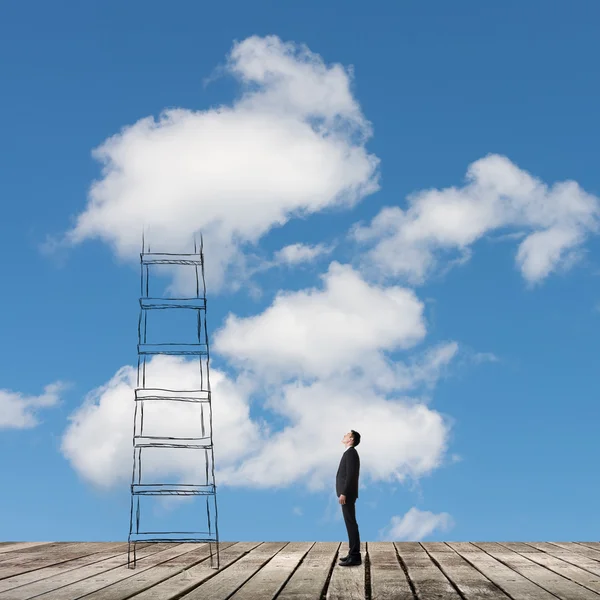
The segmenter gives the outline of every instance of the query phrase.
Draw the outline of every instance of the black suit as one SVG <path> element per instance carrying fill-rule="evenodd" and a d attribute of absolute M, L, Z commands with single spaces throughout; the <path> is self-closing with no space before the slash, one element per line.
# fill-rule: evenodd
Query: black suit
<path fill-rule="evenodd" d="M 360 539 L 358 527 L 355 514 L 355 504 L 358 497 L 360 462 L 359 456 L 355 447 L 350 447 L 343 453 L 336 476 L 336 494 L 338 498 L 343 494 L 346 498 L 346 503 L 341 505 L 349 539 L 349 556 L 352 558 L 360 558 Z"/>

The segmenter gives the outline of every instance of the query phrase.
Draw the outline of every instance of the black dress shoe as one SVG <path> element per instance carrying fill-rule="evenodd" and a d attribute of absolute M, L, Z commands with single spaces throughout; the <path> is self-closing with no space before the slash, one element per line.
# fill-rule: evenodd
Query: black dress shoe
<path fill-rule="evenodd" d="M 339 559 L 340 561 L 344 561 L 344 562 L 348 560 L 351 557 L 348 555 L 345 556 Z"/>
<path fill-rule="evenodd" d="M 355 558 L 350 557 L 348 560 L 344 561 L 340 561 L 340 566 L 357 566 L 362 564 L 362 562 L 361 557 Z"/>

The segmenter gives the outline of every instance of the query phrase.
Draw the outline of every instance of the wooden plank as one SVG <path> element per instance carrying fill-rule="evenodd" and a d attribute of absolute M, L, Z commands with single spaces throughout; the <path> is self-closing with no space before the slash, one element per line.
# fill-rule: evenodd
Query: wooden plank
<path fill-rule="evenodd" d="M 584 570 L 580 567 L 566 562 L 559 558 L 551 556 L 535 548 L 533 552 L 528 552 L 526 548 L 524 552 L 519 554 L 557 574 L 590 590 L 597 593 L 600 599 L 600 581 L 597 576 Z M 513 550 L 517 552 L 520 547 L 532 548 L 528 544 L 522 543 L 513 543 Z"/>
<path fill-rule="evenodd" d="M 591 542 L 581 541 L 579 542 L 572 542 L 575 543 L 580 544 L 600 551 L 600 542 Z"/>
<path fill-rule="evenodd" d="M 583 587 L 579 584 L 549 570 L 516 552 L 504 547 L 498 543 L 476 543 L 476 545 L 496 559 L 515 571 L 562 600 L 600 600 L 600 595 Z M 536 553 L 530 553 L 531 557 Z"/>
<path fill-rule="evenodd" d="M 436 552 L 449 552 L 455 555 L 455 551 L 444 542 L 419 542 L 420 546 L 426 550 L 427 553 L 431 551 Z"/>
<path fill-rule="evenodd" d="M 371 600 L 413 600 L 414 597 L 407 577 L 398 559 L 394 545 L 390 542 L 368 542 L 365 547 L 369 558 L 371 595 Z"/>
<path fill-rule="evenodd" d="M 314 600 L 320 598 L 327 582 L 333 561 L 337 561 L 341 542 L 317 542 L 310 550 L 298 568 L 293 574 L 278 596 L 276 600 Z"/>
<path fill-rule="evenodd" d="M 283 587 L 290 576 L 295 571 L 314 543 L 310 542 L 291 542 L 280 551 L 248 581 L 231 596 L 231 600 L 266 600 L 274 598 Z"/>
<path fill-rule="evenodd" d="M 419 598 L 425 598 L 428 600 L 461 600 L 459 595 L 443 572 L 436 566 L 420 544 L 414 542 L 414 545 L 408 546 L 409 542 L 395 542 L 401 560 L 404 564 L 411 582 Z"/>
<path fill-rule="evenodd" d="M 475 552 L 481 554 L 481 550 L 470 542 L 447 542 L 446 545 L 454 551 L 459 552 L 457 551 L 464 552 Z"/>
<path fill-rule="evenodd" d="M 553 556 L 578 567 L 596 576 L 600 576 L 600 561 L 596 559 L 591 559 L 584 555 L 565 549 L 556 547 L 550 543 L 545 543 L 530 543 L 551 556 Z"/>
<path fill-rule="evenodd" d="M 0 565 L 7 564 L 11 562 L 25 561 L 34 558 L 42 556 L 52 556 L 55 551 L 60 551 L 64 548 L 68 548 L 70 545 L 63 542 L 51 542 L 47 544 L 28 547 L 0 554 Z"/>
<path fill-rule="evenodd" d="M 262 543 L 258 542 L 238 542 L 220 553 L 220 566 L 218 570 L 211 567 L 209 561 L 194 565 L 184 570 L 180 575 L 174 576 L 154 586 L 135 596 L 135 600 L 167 600 L 171 598 L 180 598 L 182 594 L 190 591 L 224 570 L 257 547 Z"/>
<path fill-rule="evenodd" d="M 600 561 L 600 551 L 594 550 L 594 549 L 571 542 L 549 542 L 551 544 L 561 548 L 567 549 L 575 553 L 580 554 L 594 560 Z"/>
<path fill-rule="evenodd" d="M 344 567 L 339 564 L 339 559 L 343 556 L 339 555 L 335 559 L 326 593 L 326 600 L 364 600 L 365 596 L 365 584 L 366 580 L 365 567 L 365 553 L 362 551 L 361 556 L 362 561 L 360 565 L 349 567 Z M 340 545 L 340 552 L 342 549 L 342 542 Z"/>
<path fill-rule="evenodd" d="M 229 565 L 226 569 L 218 571 L 215 575 L 208 579 L 204 577 L 203 583 L 181 597 L 182 600 L 225 600 L 254 575 L 283 548 L 287 546 L 288 542 L 264 542 L 238 560 Z M 165 596 L 154 596 L 158 599 L 166 600 Z M 199 567 L 194 567 L 190 572 L 196 571 Z"/>
<path fill-rule="evenodd" d="M 0 547 L 0 554 L 16 551 L 29 548 L 42 546 L 53 543 L 51 542 L 5 542 L 7 545 Z"/>
<path fill-rule="evenodd" d="M 526 555 L 531 554 L 539 554 L 541 551 L 534 547 L 524 542 L 497 542 L 494 548 L 500 551 L 500 547 L 506 548 L 517 553 Z"/>
<path fill-rule="evenodd" d="M 50 545 L 46 546 L 38 552 L 23 554 L 17 554 L 7 561 L 0 563 L 0 580 L 27 572 L 37 570 L 49 566 L 54 565 L 88 554 L 94 553 L 98 547 L 98 543 L 78 543 L 80 544 Z"/>
<path fill-rule="evenodd" d="M 182 554 L 146 570 L 91 593 L 85 596 L 85 600 L 121 600 L 140 593 L 169 579 L 185 573 L 188 569 L 206 560 L 210 565 L 210 549 L 209 544 L 205 543 L 187 553 Z M 235 544 L 234 542 L 220 542 L 219 547 L 219 553 Z M 217 552 L 214 543 L 212 549 L 214 556 Z"/>
<path fill-rule="evenodd" d="M 423 549 L 419 542 L 412 542 L 402 541 L 400 542 L 392 542 L 400 553 L 411 551 L 415 552 L 419 552 L 419 553 L 423 551 Z"/>
<path fill-rule="evenodd" d="M 438 567 L 467 600 L 510 600 L 512 599 L 496 585 L 476 569 L 445 543 L 445 550 L 431 550 L 432 546 L 439 548 L 439 543 L 423 543 L 423 546 Z"/>
<path fill-rule="evenodd" d="M 138 562 L 135 570 L 127 568 L 127 556 L 124 554 L 70 571 L 60 573 L 48 578 L 4 592 L 0 593 L 0 600 L 25 600 L 40 595 L 45 600 L 52 598 L 59 600 L 77 598 L 128 576 L 132 576 L 137 571 L 149 568 L 161 559 L 168 560 L 175 553 L 184 552 L 178 548 L 187 544 L 177 544 L 175 548 L 173 543 L 165 543 L 163 544 L 151 544 L 137 552 Z"/>
<path fill-rule="evenodd" d="M 106 552 L 97 552 L 77 558 L 61 563 L 29 571 L 24 573 L 0 580 L 0 592 L 31 583 L 43 579 L 106 559 L 114 557 L 127 552 L 127 544 L 120 543 L 110 544 L 106 543 Z"/>
<path fill-rule="evenodd" d="M 570 549 L 561 547 L 549 542 L 528 542 L 528 544 L 548 554 L 585 569 L 596 574 L 600 574 L 600 557 L 596 559 L 593 559 Z"/>
<path fill-rule="evenodd" d="M 539 600 L 556 600 L 556 596 L 543 589 L 520 574 L 514 571 L 471 543 L 467 542 L 457 543 L 448 541 L 448 545 L 485 576 L 511 597 L 516 599 Z"/>

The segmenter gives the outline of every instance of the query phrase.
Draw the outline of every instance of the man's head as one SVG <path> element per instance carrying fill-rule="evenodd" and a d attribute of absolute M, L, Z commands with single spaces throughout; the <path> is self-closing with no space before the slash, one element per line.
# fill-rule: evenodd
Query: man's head
<path fill-rule="evenodd" d="M 361 437 L 359 433 L 354 430 L 350 430 L 350 432 L 346 433 L 341 441 L 347 446 L 357 446 L 360 442 Z"/>

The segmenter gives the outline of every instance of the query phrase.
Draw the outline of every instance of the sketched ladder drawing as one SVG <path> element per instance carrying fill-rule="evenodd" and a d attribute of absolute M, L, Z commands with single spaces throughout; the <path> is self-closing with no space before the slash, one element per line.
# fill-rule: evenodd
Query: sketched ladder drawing
<path fill-rule="evenodd" d="M 219 568 L 219 546 L 213 441 L 211 393 L 209 374 L 209 346 L 206 319 L 206 287 L 204 269 L 203 238 L 199 249 L 194 237 L 194 254 L 178 254 L 152 253 L 146 246 L 142 235 L 140 309 L 138 327 L 138 353 L 137 384 L 134 397 L 133 460 L 131 491 L 130 524 L 128 540 L 128 568 L 136 568 L 136 543 L 141 542 L 208 542 L 210 547 L 210 563 L 213 568 Z M 205 500 L 206 520 L 201 531 L 195 525 L 188 531 L 163 531 L 149 530 L 144 527 L 144 509 L 148 510 L 140 500 L 152 496 L 196 496 Z M 203 476 L 193 483 L 169 483 L 148 479 L 144 472 L 144 457 L 153 452 L 166 451 L 171 452 L 192 453 L 201 455 L 204 461 L 204 469 L 195 469 L 197 473 L 203 472 Z M 196 389 L 168 389 L 147 385 L 147 360 L 156 355 L 184 356 L 198 361 Z M 180 298 L 150 296 L 150 273 L 158 265 L 172 265 L 195 272 L 196 296 Z M 193 343 L 178 343 L 182 340 L 166 342 L 156 343 L 148 343 L 148 327 L 159 312 L 185 311 L 195 313 Z M 169 419 L 161 419 L 161 409 L 168 406 L 170 415 L 179 410 L 189 424 L 191 413 L 194 436 L 173 435 L 172 431 L 154 431 L 166 426 Z M 154 413 L 156 426 L 149 431 L 144 421 L 144 410 L 147 415 Z M 217 555 L 213 557 L 213 542 Z"/>

